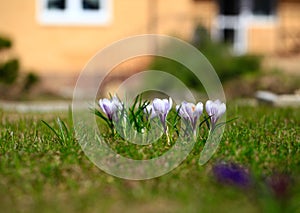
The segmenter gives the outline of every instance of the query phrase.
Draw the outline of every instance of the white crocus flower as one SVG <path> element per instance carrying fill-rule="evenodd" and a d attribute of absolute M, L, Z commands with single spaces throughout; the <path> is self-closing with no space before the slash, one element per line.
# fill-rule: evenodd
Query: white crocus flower
<path fill-rule="evenodd" d="M 203 112 L 203 104 L 200 102 L 195 105 L 196 104 L 185 102 L 185 101 L 180 104 L 182 105 L 177 105 L 176 108 L 180 117 L 186 121 L 191 124 L 193 132 L 194 131 L 196 130 L 196 125 L 199 118 Z"/>
<path fill-rule="evenodd" d="M 123 109 L 123 105 L 121 101 L 115 96 L 114 96 L 110 99 L 105 99 L 107 98 L 101 99 L 99 100 L 99 104 L 103 112 L 107 115 L 108 119 L 112 121 L 117 119 L 117 113 Z"/>
<path fill-rule="evenodd" d="M 226 105 L 219 100 L 211 101 L 213 100 L 208 100 L 205 105 L 206 111 L 210 117 L 211 123 L 211 129 L 214 129 L 219 118 L 225 113 L 226 109 Z"/>
<path fill-rule="evenodd" d="M 168 114 L 172 107 L 172 105 L 173 103 L 171 98 L 167 99 L 161 99 L 155 98 L 153 101 L 153 107 L 154 111 L 159 117 L 162 124 L 164 128 L 165 132 L 167 131 L 166 118 Z"/>

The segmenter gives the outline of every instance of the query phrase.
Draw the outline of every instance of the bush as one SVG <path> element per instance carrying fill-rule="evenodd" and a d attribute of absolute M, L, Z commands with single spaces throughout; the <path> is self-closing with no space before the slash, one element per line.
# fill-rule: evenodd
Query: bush
<path fill-rule="evenodd" d="M 0 65 L 0 82 L 7 84 L 11 84 L 14 83 L 18 76 L 19 72 L 19 61 L 16 59 L 11 59 L 1 64 Z"/>
<path fill-rule="evenodd" d="M 11 98 L 15 99 L 27 93 L 31 89 L 33 85 L 37 83 L 39 79 L 37 75 L 31 72 L 26 75 L 20 75 L 20 63 L 18 59 L 14 58 L 4 61 L 0 61 L 0 98 L 11 99 Z M 6 50 L 12 47 L 12 43 L 8 38 L 0 37 L 0 48 L 1 54 L 5 54 Z"/>
<path fill-rule="evenodd" d="M 12 44 L 10 40 L 8 38 L 0 37 L 0 50 L 8 48 L 10 48 Z"/>
<path fill-rule="evenodd" d="M 34 73 L 33 72 L 29 72 L 26 76 L 24 81 L 24 85 L 23 90 L 25 91 L 29 91 L 32 87 L 34 85 L 39 81 L 39 76 L 38 76 Z"/>
<path fill-rule="evenodd" d="M 249 55 L 249 54 L 237 56 L 233 54 L 229 45 L 220 43 L 215 43 L 208 41 L 210 43 L 203 46 L 196 46 L 206 57 L 210 62 L 214 68 L 219 77 L 222 82 L 235 78 L 247 73 L 253 72 L 258 72 L 261 68 L 261 57 L 256 55 Z"/>
<path fill-rule="evenodd" d="M 252 73 L 259 72 L 261 68 L 261 57 L 254 55 L 245 55 L 237 56 L 233 54 L 231 49 L 228 44 L 213 42 L 210 38 L 209 34 L 206 29 L 200 26 L 195 31 L 194 41 L 192 43 L 196 48 L 200 50 L 213 66 L 221 81 L 224 82 L 238 77 L 247 73 Z M 201 83 L 191 71 L 181 64 L 171 60 L 163 58 L 158 57 L 153 60 L 150 66 L 150 69 L 161 70 L 169 73 L 177 77 L 184 82 L 187 86 L 198 90 L 202 90 L 202 86 Z M 170 49 L 173 47 L 165 47 Z M 182 55 L 182 57 L 190 57 L 186 56 Z M 193 62 L 197 64 L 197 61 Z"/>
<path fill-rule="evenodd" d="M 198 88 L 196 89 L 202 88 L 201 82 L 198 79 L 188 68 L 181 64 L 175 61 L 166 58 L 160 57 L 156 57 L 153 61 L 149 68 L 152 70 L 159 70 L 164 71 L 173 75 L 179 79 L 188 87 L 193 88 Z M 156 84 L 159 85 L 159 88 L 165 88 L 165 89 L 170 86 L 170 84 L 166 84 L 163 79 L 155 79 Z"/>

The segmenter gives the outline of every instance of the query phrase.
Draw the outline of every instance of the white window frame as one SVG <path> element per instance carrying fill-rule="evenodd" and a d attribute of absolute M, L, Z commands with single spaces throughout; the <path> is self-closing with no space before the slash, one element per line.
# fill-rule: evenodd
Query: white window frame
<path fill-rule="evenodd" d="M 240 55 L 246 53 L 248 49 L 248 30 L 252 25 L 264 27 L 265 28 L 274 26 L 277 22 L 278 18 L 276 13 L 271 14 L 267 15 L 259 15 L 252 13 L 250 6 L 251 0 L 242 0 L 242 7 L 240 15 L 223 15 L 219 14 L 215 19 L 214 24 L 215 22 L 215 28 L 211 30 L 215 40 L 222 40 L 223 38 L 221 34 L 220 35 L 221 30 L 226 29 L 232 29 L 236 32 L 234 37 L 233 50 L 236 55 Z"/>
<path fill-rule="evenodd" d="M 278 22 L 278 18 L 276 14 L 266 15 L 258 15 L 252 14 L 251 19 L 251 24 L 260 25 L 264 27 L 271 26 L 272 26 Z"/>
<path fill-rule="evenodd" d="M 101 5 L 99 10 L 84 10 L 81 6 L 81 0 L 66 0 L 66 8 L 63 10 L 55 10 L 51 9 L 51 10 L 47 8 L 47 0 L 36 0 L 37 16 L 38 22 L 43 25 L 49 25 L 76 26 L 98 26 L 109 25 L 112 20 L 112 8 L 113 0 L 99 0 Z"/>
<path fill-rule="evenodd" d="M 251 24 L 260 25 L 267 27 L 267 25 L 271 25 L 276 24 L 278 21 L 278 17 L 276 13 L 276 11 L 272 11 L 275 13 L 267 14 L 256 14 L 251 11 L 250 12 L 251 16 L 250 18 Z"/>

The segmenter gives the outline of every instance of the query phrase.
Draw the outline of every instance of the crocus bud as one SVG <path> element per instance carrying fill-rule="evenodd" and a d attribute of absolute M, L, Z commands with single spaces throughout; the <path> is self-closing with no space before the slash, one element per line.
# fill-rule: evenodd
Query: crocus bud
<path fill-rule="evenodd" d="M 163 126 L 165 131 L 167 130 L 166 119 L 167 116 L 171 108 L 173 103 L 171 98 L 167 99 L 161 99 L 155 98 L 153 101 L 153 108 L 155 112 L 159 117 Z"/>
<path fill-rule="evenodd" d="M 211 129 L 214 129 L 219 118 L 225 113 L 226 109 L 226 105 L 219 100 L 211 101 L 213 100 L 208 100 L 205 105 L 206 111 L 210 117 L 211 123 Z"/>

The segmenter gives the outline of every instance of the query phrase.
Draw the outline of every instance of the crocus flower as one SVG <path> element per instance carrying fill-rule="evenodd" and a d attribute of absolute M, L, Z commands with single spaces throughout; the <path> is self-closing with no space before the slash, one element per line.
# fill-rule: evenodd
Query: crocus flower
<path fill-rule="evenodd" d="M 211 121 L 211 129 L 214 129 L 219 118 L 225 113 L 226 109 L 226 105 L 219 100 L 211 101 L 213 100 L 208 100 L 205 105 L 206 111 L 210 117 Z"/>
<path fill-rule="evenodd" d="M 276 173 L 267 178 L 267 183 L 273 193 L 277 199 L 279 199 L 283 200 L 289 197 L 290 193 L 290 190 L 292 181 L 291 177 L 286 174 L 280 173 Z"/>
<path fill-rule="evenodd" d="M 114 120 L 117 119 L 117 115 L 118 111 L 122 110 L 123 109 L 123 105 L 119 99 L 115 96 L 114 96 L 110 99 L 105 99 L 107 98 L 101 99 L 99 100 L 99 104 L 103 112 L 107 115 L 108 119 L 112 121 L 114 118 Z"/>
<path fill-rule="evenodd" d="M 148 118 L 152 119 L 153 118 L 157 116 L 157 115 L 153 107 L 153 104 L 149 104 L 149 106 L 148 104 L 144 110 L 145 113 L 147 114 Z"/>
<path fill-rule="evenodd" d="M 155 98 L 153 101 L 153 107 L 154 111 L 159 117 L 162 124 L 164 128 L 165 132 L 167 131 L 166 118 L 169 112 L 172 107 L 172 103 L 173 103 L 171 98 L 167 99 L 161 99 Z"/>
<path fill-rule="evenodd" d="M 249 173 L 246 169 L 239 165 L 232 163 L 219 163 L 215 165 L 214 164 L 212 171 L 215 178 L 218 182 L 223 184 L 227 184 L 243 188 L 246 188 L 250 186 L 252 182 L 251 177 Z"/>
<path fill-rule="evenodd" d="M 195 105 L 196 104 L 185 102 L 185 101 L 175 107 L 178 112 L 179 116 L 191 124 L 192 126 L 193 131 L 195 131 L 196 126 L 197 122 L 203 111 L 203 104 L 200 102 Z"/>

